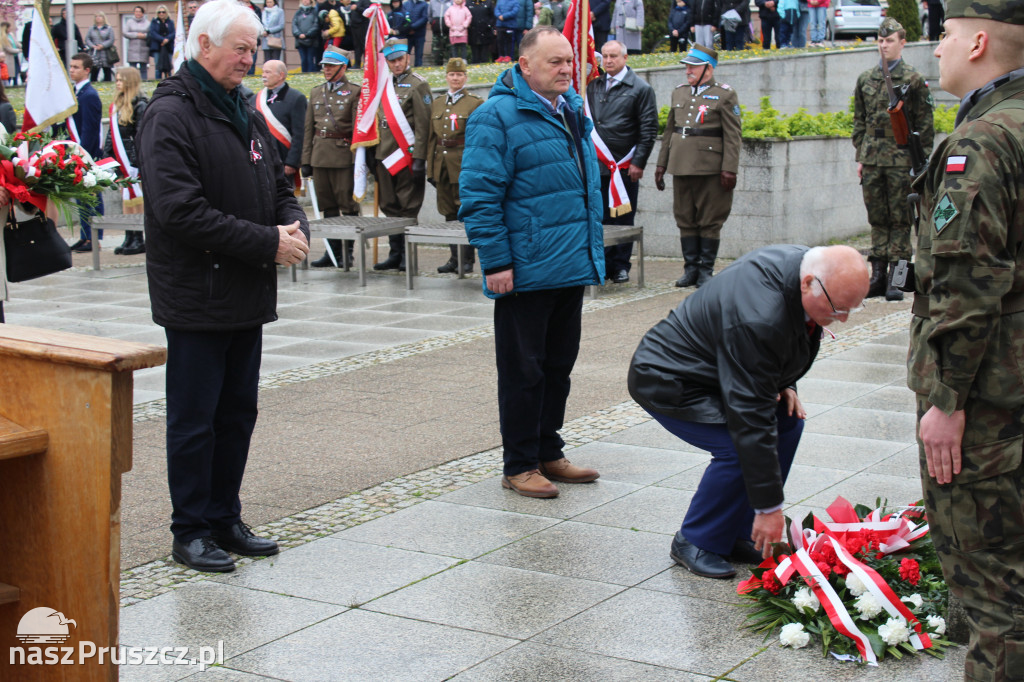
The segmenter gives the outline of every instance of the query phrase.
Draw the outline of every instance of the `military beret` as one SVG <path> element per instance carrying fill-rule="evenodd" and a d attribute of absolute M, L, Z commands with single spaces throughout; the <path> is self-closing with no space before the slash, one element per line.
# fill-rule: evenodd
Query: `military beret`
<path fill-rule="evenodd" d="M 465 59 L 455 57 L 448 60 L 445 73 L 458 72 L 466 73 L 468 69 L 468 65 Z"/>
<path fill-rule="evenodd" d="M 973 18 L 986 19 L 1016 25 L 1024 25 L 1024 0 L 947 0 L 945 19 L 962 18 Z"/>
<path fill-rule="evenodd" d="M 718 60 L 716 51 L 707 47 L 697 44 L 693 44 L 686 56 L 679 63 L 698 66 L 707 64 L 716 68 Z"/>
<path fill-rule="evenodd" d="M 891 17 L 887 17 L 881 23 L 878 30 L 878 36 L 884 38 L 904 30 L 904 27 L 895 19 Z"/>

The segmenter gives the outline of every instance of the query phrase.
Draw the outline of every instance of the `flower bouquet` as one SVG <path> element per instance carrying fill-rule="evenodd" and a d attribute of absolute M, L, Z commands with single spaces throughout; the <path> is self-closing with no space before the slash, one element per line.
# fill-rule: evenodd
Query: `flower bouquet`
<path fill-rule="evenodd" d="M 823 655 L 875 665 L 888 654 L 898 659 L 906 653 L 926 652 L 941 658 L 949 642 L 943 639 L 948 594 L 921 505 L 888 509 L 880 502 L 874 510 L 860 504 L 855 507 L 840 496 L 827 510 L 832 521 L 822 521 L 810 513 L 801 524 L 788 523 L 789 543 L 777 543 L 774 555 L 753 570 L 752 576 L 736 588 L 750 610 L 744 626 L 765 634 L 766 641 L 777 628 L 781 645 L 799 649 L 807 645 L 812 634 L 820 638 Z"/>
<path fill-rule="evenodd" d="M 97 204 L 97 194 L 102 190 L 120 186 L 125 181 L 119 180 L 115 172 L 119 164 L 113 159 L 93 160 L 90 154 L 77 143 L 70 140 L 54 140 L 47 134 L 17 132 L 12 137 L 0 125 L 0 186 L 4 187 L 14 200 L 34 206 L 44 213 L 48 200 L 69 224 L 75 215 L 89 212 Z"/>

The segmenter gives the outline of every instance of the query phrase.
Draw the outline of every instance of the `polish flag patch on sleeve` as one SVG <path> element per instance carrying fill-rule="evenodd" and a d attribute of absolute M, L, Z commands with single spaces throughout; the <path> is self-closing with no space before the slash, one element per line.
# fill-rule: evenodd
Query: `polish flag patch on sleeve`
<path fill-rule="evenodd" d="M 951 156 L 947 157 L 945 173 L 961 173 L 965 172 L 967 157 L 964 155 L 959 155 L 955 156 Z"/>

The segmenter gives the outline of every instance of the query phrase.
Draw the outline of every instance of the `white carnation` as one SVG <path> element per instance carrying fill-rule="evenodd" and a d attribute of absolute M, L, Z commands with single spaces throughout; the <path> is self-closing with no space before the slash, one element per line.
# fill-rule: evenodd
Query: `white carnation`
<path fill-rule="evenodd" d="M 909 640 L 910 633 L 905 621 L 901 618 L 889 618 L 887 622 L 878 628 L 878 634 L 886 643 L 892 646 Z"/>
<path fill-rule="evenodd" d="M 117 175 L 113 172 L 109 170 L 101 169 L 96 172 L 98 179 L 102 181 L 111 182 L 115 181 L 117 179 Z"/>
<path fill-rule="evenodd" d="M 92 172 L 87 172 L 83 174 L 82 184 L 87 188 L 93 187 L 97 184 L 97 180 L 95 176 Z"/>
<path fill-rule="evenodd" d="M 901 598 L 901 601 L 910 603 L 915 610 L 921 608 L 923 604 L 923 599 L 920 594 L 915 593 L 911 595 L 907 596 Z"/>
<path fill-rule="evenodd" d="M 944 635 L 946 628 L 946 623 L 943 617 L 936 615 L 929 615 L 926 620 L 929 628 L 938 635 Z"/>
<path fill-rule="evenodd" d="M 809 641 L 809 634 L 804 630 L 804 626 L 799 623 L 790 623 L 782 627 L 779 637 L 781 644 L 795 649 L 805 647 Z"/>
<path fill-rule="evenodd" d="M 800 610 L 806 607 L 810 608 L 813 612 L 817 612 L 820 607 L 819 601 L 809 588 L 803 587 L 796 591 L 791 600 L 794 605 Z"/>
<path fill-rule="evenodd" d="M 858 597 L 862 595 L 866 592 L 866 588 L 861 581 L 855 574 L 851 572 L 846 577 L 846 584 L 847 588 L 853 596 Z"/>
<path fill-rule="evenodd" d="M 881 612 L 882 608 L 874 596 L 869 593 L 864 593 L 858 598 L 854 604 L 855 608 L 859 611 L 861 620 L 869 620 L 877 615 Z"/>

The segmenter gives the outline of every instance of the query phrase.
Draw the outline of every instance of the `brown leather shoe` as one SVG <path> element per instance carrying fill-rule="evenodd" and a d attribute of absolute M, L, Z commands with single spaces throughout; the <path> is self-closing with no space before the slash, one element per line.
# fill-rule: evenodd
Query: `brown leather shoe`
<path fill-rule="evenodd" d="M 516 475 L 502 477 L 502 486 L 523 496 L 537 498 L 553 498 L 558 496 L 559 492 L 558 488 L 536 469 Z"/>
<path fill-rule="evenodd" d="M 591 482 L 599 478 L 600 474 L 597 470 L 574 465 L 564 457 L 557 460 L 540 463 L 540 472 L 550 480 L 567 483 L 586 483 Z"/>

